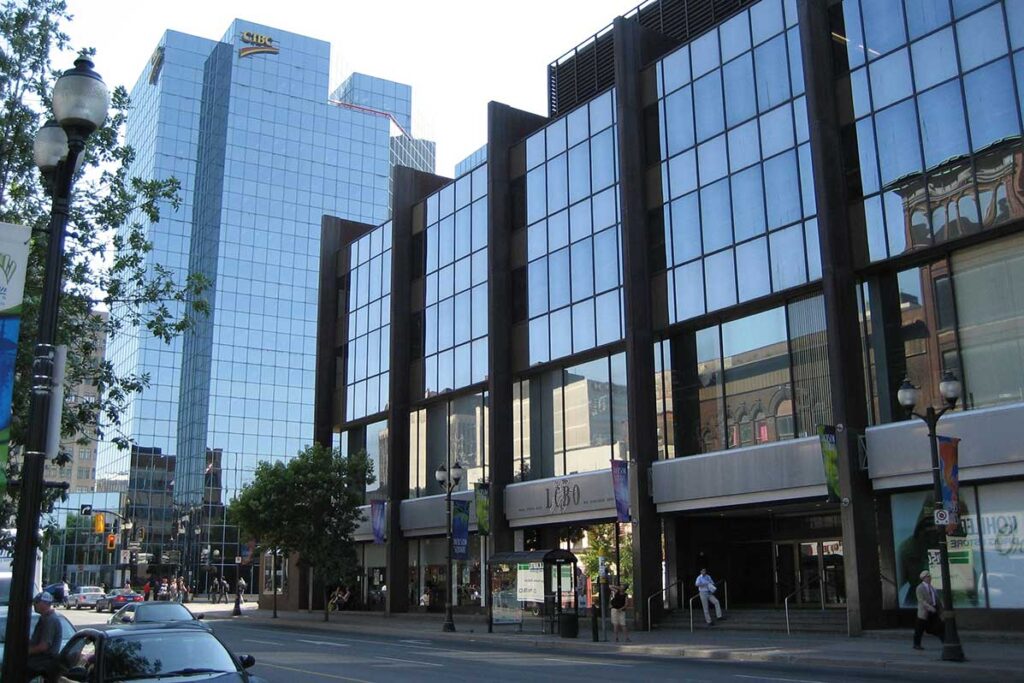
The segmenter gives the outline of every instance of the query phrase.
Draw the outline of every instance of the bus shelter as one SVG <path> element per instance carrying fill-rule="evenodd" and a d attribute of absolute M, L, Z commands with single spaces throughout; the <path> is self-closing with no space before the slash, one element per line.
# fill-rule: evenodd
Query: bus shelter
<path fill-rule="evenodd" d="M 488 612 L 488 631 L 492 633 L 495 627 L 512 627 L 521 632 L 559 633 L 564 637 L 576 637 L 578 630 L 579 585 L 576 556 L 569 550 L 553 549 L 496 553 L 488 559 L 487 568 L 491 595 Z"/>

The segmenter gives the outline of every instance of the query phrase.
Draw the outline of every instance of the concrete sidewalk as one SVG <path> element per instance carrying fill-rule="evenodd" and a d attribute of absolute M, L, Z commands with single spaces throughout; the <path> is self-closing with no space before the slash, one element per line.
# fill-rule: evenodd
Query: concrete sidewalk
<path fill-rule="evenodd" d="M 386 616 L 382 613 L 356 612 L 331 613 L 330 622 L 324 623 L 322 612 L 279 612 L 279 618 L 273 619 L 270 611 L 247 608 L 241 619 L 268 627 L 293 627 L 312 628 L 344 634 L 369 634 L 396 637 L 456 638 L 471 642 L 502 643 L 514 647 L 545 648 L 574 651 L 582 654 L 593 653 L 754 662 L 879 670 L 893 672 L 923 673 L 974 680 L 989 676 L 1001 681 L 1024 681 L 1024 650 L 1021 639 L 1013 636 L 961 633 L 961 639 L 969 661 L 964 663 L 940 661 L 940 645 L 934 637 L 926 636 L 925 651 L 912 650 L 910 631 L 873 631 L 868 637 L 852 638 L 837 635 L 756 633 L 706 629 L 695 632 L 668 630 L 631 633 L 631 642 L 593 642 L 590 620 L 580 620 L 580 638 L 572 639 L 536 633 L 516 633 L 503 626 L 500 632 L 488 634 L 486 618 L 474 615 L 455 615 L 456 633 L 442 633 L 443 614 L 407 614 Z M 206 612 L 210 618 L 230 618 L 230 609 Z"/>

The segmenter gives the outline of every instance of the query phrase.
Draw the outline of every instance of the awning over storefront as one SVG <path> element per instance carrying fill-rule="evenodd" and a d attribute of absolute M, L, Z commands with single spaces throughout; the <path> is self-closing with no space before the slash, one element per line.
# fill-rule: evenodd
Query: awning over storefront
<path fill-rule="evenodd" d="M 519 551 L 496 553 L 488 559 L 488 564 L 524 564 L 531 563 L 564 564 L 577 562 L 577 557 L 571 551 L 563 549 L 550 549 L 552 550 Z"/>

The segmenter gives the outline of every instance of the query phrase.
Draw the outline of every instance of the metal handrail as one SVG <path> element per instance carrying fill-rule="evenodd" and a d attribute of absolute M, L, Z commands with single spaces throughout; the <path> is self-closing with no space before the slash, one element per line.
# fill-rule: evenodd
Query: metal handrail
<path fill-rule="evenodd" d="M 699 591 L 694 596 L 690 598 L 689 603 L 690 628 L 691 634 L 694 630 L 693 615 L 693 601 L 700 597 Z M 721 583 L 723 591 L 723 600 L 725 604 L 725 611 L 728 612 L 728 603 L 727 580 L 723 580 Z"/>
<path fill-rule="evenodd" d="M 818 581 L 820 585 L 819 595 L 820 595 L 821 610 L 825 611 L 824 598 L 824 586 L 821 575 L 818 574 L 811 577 L 806 582 L 802 582 L 800 585 L 784 598 L 784 607 L 787 631 L 787 635 L 791 635 L 789 611 L 788 603 L 790 599 L 803 589 L 809 587 L 814 581 Z"/>
<path fill-rule="evenodd" d="M 652 612 L 651 608 L 653 599 L 665 593 L 671 589 L 679 586 L 683 583 L 683 579 L 676 582 L 649 596 L 647 602 L 648 632 L 652 631 Z"/>

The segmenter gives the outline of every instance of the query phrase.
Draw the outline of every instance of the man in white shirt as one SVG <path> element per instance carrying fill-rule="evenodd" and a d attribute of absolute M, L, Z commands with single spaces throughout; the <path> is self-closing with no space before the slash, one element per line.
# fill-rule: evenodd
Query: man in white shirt
<path fill-rule="evenodd" d="M 709 610 L 709 603 L 714 606 L 717 619 L 722 620 L 723 616 L 720 604 L 715 595 L 716 587 L 712 578 L 708 574 L 706 569 L 702 568 L 699 575 L 696 580 L 695 584 L 698 590 L 706 623 L 709 627 L 714 625 Z"/>

